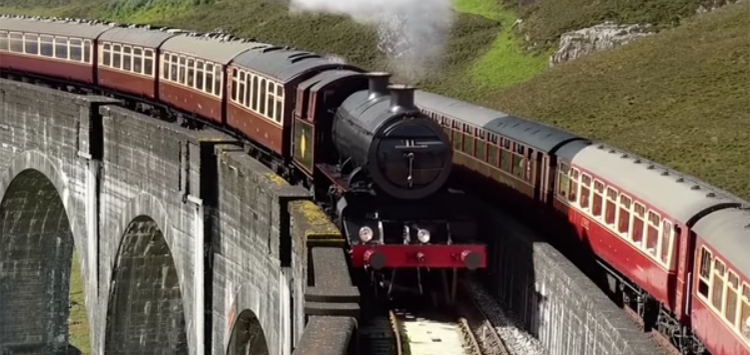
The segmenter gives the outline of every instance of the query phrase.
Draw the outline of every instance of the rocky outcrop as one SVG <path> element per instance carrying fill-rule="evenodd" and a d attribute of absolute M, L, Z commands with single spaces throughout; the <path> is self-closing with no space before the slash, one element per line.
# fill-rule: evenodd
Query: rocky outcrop
<path fill-rule="evenodd" d="M 549 58 L 549 67 L 576 59 L 594 52 L 610 49 L 630 42 L 637 39 L 653 34 L 651 25 L 632 24 L 630 25 L 621 25 L 611 22 L 606 22 L 595 26 L 565 33 L 561 37 L 558 51 Z"/>

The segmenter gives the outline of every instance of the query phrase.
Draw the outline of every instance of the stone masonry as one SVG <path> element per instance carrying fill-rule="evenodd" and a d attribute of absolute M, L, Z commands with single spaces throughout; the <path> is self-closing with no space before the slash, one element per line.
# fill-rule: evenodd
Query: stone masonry
<path fill-rule="evenodd" d="M 304 295 L 307 257 L 303 248 L 293 252 L 292 234 L 305 239 L 305 232 L 296 233 L 289 209 L 292 202 L 310 199 L 307 190 L 291 186 L 236 148 L 232 139 L 214 130 L 187 130 L 122 108 L 119 102 L 105 97 L 83 96 L 8 80 L 0 80 L 0 354 L 49 354 L 65 352 L 67 344 L 68 296 L 71 260 L 75 248 L 85 285 L 85 301 L 93 354 L 227 354 L 231 343 L 234 354 L 251 348 L 251 353 L 290 354 L 305 329 Z"/>

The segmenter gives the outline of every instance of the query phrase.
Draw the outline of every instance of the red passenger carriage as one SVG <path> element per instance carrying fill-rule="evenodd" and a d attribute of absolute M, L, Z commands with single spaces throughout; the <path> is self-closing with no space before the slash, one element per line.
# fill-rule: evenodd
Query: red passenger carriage
<path fill-rule="evenodd" d="M 159 68 L 156 64 L 160 45 L 167 39 L 173 36 L 172 34 L 140 28 L 128 28 L 116 27 L 105 32 L 98 38 L 98 84 L 103 87 L 149 99 L 157 98 L 158 83 L 156 79 L 159 75 Z"/>
<path fill-rule="evenodd" d="M 0 23 L 0 68 L 20 73 L 51 76 L 75 82 L 90 84 L 94 83 L 95 73 L 95 65 L 94 44 L 97 37 L 111 27 L 102 25 L 75 24 L 56 22 L 32 21 L 17 19 L 3 19 Z"/>
<path fill-rule="evenodd" d="M 212 121 L 216 124 L 222 124 L 225 116 L 224 107 L 224 96 L 226 81 L 224 68 L 231 62 L 234 57 L 254 46 L 253 42 L 237 41 L 221 41 L 205 36 L 201 37 L 183 34 L 179 34 L 169 38 L 159 47 L 160 53 L 159 100 L 181 110 Z"/>

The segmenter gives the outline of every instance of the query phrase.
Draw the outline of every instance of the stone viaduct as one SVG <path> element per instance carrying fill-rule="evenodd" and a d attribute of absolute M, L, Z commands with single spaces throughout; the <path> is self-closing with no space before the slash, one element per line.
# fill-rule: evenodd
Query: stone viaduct
<path fill-rule="evenodd" d="M 360 296 L 348 271 L 340 233 L 311 201 L 307 190 L 290 185 L 244 153 L 232 138 L 214 130 L 189 130 L 124 109 L 118 101 L 103 97 L 78 95 L 0 78 L 0 354 L 39 354 L 64 353 L 68 338 L 68 297 L 71 263 L 78 263 L 82 272 L 92 354 L 216 354 L 354 354 Z M 495 251 L 496 294 L 553 355 L 611 355 L 654 354 L 654 349 L 612 303 L 553 248 L 520 232 L 511 221 L 495 216 L 490 249 Z"/>

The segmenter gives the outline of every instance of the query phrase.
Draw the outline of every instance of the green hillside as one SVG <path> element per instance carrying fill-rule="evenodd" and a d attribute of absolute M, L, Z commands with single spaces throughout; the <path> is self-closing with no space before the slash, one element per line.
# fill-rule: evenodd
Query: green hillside
<path fill-rule="evenodd" d="M 482 100 L 484 104 L 550 123 L 576 133 L 605 141 L 701 178 L 750 200 L 750 1 L 744 1 L 695 18 L 678 27 L 641 40 L 612 51 L 598 53 L 582 59 L 553 68 L 527 82 L 492 94 Z"/>

